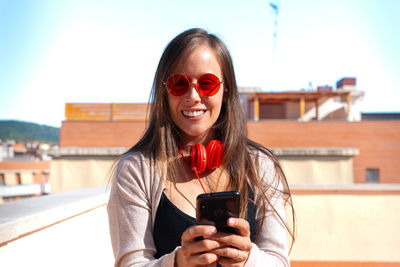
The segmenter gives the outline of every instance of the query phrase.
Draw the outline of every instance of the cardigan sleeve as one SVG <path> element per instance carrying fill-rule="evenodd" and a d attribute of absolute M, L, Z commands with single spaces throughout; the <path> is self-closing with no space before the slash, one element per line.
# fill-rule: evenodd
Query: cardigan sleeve
<path fill-rule="evenodd" d="M 267 205 L 266 211 L 263 223 L 261 224 L 263 217 L 263 209 L 260 195 L 262 192 L 256 192 L 255 196 L 256 206 L 256 219 L 258 227 L 261 226 L 259 234 L 257 239 L 251 250 L 248 260 L 245 265 L 245 267 L 278 266 L 290 266 L 290 261 L 288 255 L 287 240 L 285 223 L 286 219 L 284 201 L 282 190 L 283 187 L 281 181 L 275 177 L 274 165 L 273 161 L 263 154 L 257 156 L 260 168 L 259 173 L 261 181 L 265 188 L 265 192 L 270 200 L 270 204 Z M 272 211 L 275 209 L 278 214 Z"/>
<path fill-rule="evenodd" d="M 115 267 L 140 266 L 158 266 L 173 267 L 175 255 L 175 251 L 171 252 L 158 259 L 153 258 L 156 250 L 153 238 L 152 219 L 152 191 L 149 161 L 146 161 L 140 153 L 132 153 L 126 155 L 120 159 L 115 170 L 107 209 L 108 213 L 110 232 L 113 250 L 115 258 Z"/>

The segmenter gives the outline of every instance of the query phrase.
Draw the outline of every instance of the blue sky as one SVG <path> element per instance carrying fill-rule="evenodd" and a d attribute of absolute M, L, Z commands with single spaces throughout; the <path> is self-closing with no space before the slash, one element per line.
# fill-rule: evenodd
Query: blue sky
<path fill-rule="evenodd" d="M 225 0 L 218 1 L 152 0 L 147 1 L 109 0 L 55 0 L 0 0 L 0 119 L 17 119 L 55 126 L 60 126 L 64 116 L 65 102 L 147 102 L 156 66 L 163 49 L 174 36 L 188 28 L 201 27 L 219 36 L 227 45 L 232 54 L 239 86 L 247 87 L 261 87 L 263 91 L 299 90 L 310 86 L 327 85 L 335 86 L 337 80 L 343 77 L 357 77 L 357 89 L 366 92 L 359 109 L 365 112 L 387 112 L 400 110 L 400 0 L 286 0 L 274 1 L 279 7 L 276 50 L 273 37 L 275 16 L 269 1 L 255 0 L 251 1 Z"/>

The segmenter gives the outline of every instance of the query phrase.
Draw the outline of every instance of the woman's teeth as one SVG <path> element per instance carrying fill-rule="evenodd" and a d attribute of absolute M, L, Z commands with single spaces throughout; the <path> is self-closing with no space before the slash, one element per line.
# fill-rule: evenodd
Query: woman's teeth
<path fill-rule="evenodd" d="M 193 117 L 202 115 L 202 114 L 206 112 L 204 110 L 194 111 L 185 111 L 184 109 L 183 113 L 186 117 L 187 116 Z"/>

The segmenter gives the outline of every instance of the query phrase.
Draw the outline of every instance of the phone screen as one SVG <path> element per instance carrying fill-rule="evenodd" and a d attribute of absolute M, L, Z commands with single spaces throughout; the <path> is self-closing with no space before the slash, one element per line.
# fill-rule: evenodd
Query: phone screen
<path fill-rule="evenodd" d="M 234 233 L 238 233 L 236 229 L 228 226 L 227 223 L 228 218 L 233 217 L 239 217 L 240 211 L 240 193 L 237 191 L 227 191 L 223 192 L 219 192 L 206 194 L 201 194 L 197 197 L 196 206 L 196 216 L 197 224 L 210 225 L 215 225 L 218 231 Z"/>

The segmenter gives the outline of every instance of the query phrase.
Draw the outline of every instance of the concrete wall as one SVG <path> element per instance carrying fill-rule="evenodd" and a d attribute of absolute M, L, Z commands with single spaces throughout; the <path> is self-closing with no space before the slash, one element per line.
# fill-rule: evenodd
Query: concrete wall
<path fill-rule="evenodd" d="M 289 183 L 290 184 L 353 184 L 353 158 L 351 157 L 316 156 L 312 157 L 288 156 L 279 156 L 279 160 Z"/>
<path fill-rule="evenodd" d="M 300 263 L 313 261 L 320 262 L 373 262 L 388 263 L 393 262 L 397 264 L 391 266 L 400 266 L 400 213 L 396 212 L 400 209 L 400 186 L 388 185 L 353 185 L 351 186 L 300 187 L 292 186 L 298 233 L 291 255 L 292 260 Z M 387 266 L 385 265 L 370 265 L 374 266 Z M 311 266 L 299 264 L 298 266 Z M 330 266 L 341 266 L 339 264 Z"/>
<path fill-rule="evenodd" d="M 353 184 L 353 156 L 357 155 L 358 151 L 354 149 L 273 149 L 272 151 L 277 155 L 280 160 L 283 169 L 290 184 Z M 58 157 L 53 160 L 51 164 L 51 177 L 50 182 L 53 193 L 62 192 L 107 184 L 110 180 L 112 176 L 113 166 L 117 161 L 118 156 L 125 152 L 127 148 L 62 148 Z"/>
<path fill-rule="evenodd" d="M 115 161 L 114 159 L 76 158 L 71 158 L 69 159 L 56 159 L 51 162 L 51 175 L 50 184 L 52 193 L 56 193 L 81 189 L 99 186 L 107 184 L 111 178 L 112 167 Z"/>

